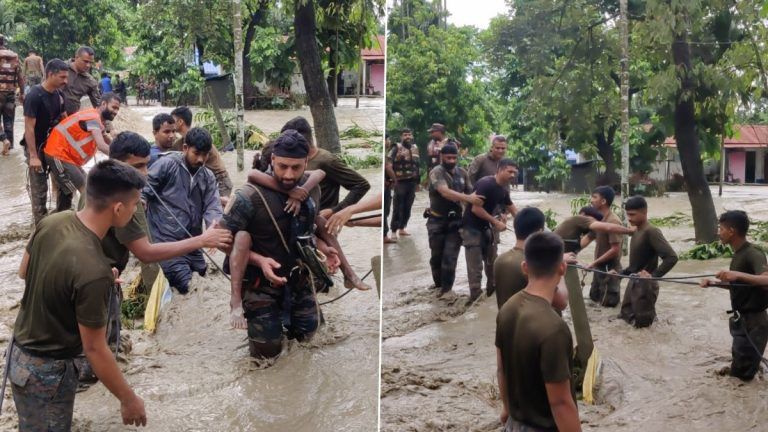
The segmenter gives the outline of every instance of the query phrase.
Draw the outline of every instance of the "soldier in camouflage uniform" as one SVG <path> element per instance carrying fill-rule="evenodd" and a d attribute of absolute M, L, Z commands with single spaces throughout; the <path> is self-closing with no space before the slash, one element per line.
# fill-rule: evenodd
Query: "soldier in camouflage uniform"
<path fill-rule="evenodd" d="M 49 216 L 40 222 L 28 244 L 18 274 L 25 279 L 25 288 L 9 348 L 10 360 L 8 374 L 19 419 L 19 429 L 23 431 L 70 431 L 71 427 L 78 372 L 74 359 L 84 352 L 103 383 L 120 400 L 123 424 L 146 425 L 146 417 L 143 401 L 133 391 L 125 380 L 106 342 L 109 296 L 114 286 L 116 273 L 102 252 L 100 240 L 111 227 L 123 227 L 131 220 L 138 204 L 144 180 L 136 170 L 125 164 L 111 160 L 99 163 L 89 172 L 86 205 L 80 212 L 66 211 Z"/>
<path fill-rule="evenodd" d="M 46 78 L 42 84 L 32 87 L 24 102 L 24 121 L 25 125 L 24 138 L 21 143 L 25 150 L 28 166 L 28 187 L 34 220 L 36 224 L 47 214 L 48 184 L 47 168 L 44 163 L 43 148 L 53 127 L 59 122 L 64 115 L 64 97 L 60 89 L 67 84 L 68 72 L 68 65 L 60 59 L 51 59 L 46 66 Z"/>
<path fill-rule="evenodd" d="M 3 154 L 7 154 L 8 150 L 13 148 L 14 142 L 14 123 L 16 103 L 16 90 L 19 89 L 19 100 L 23 102 L 25 89 L 23 76 L 21 70 L 21 64 L 17 54 L 5 46 L 5 39 L 3 35 L 0 35 L 0 115 L 2 118 L 2 123 L 0 131 L 0 141 L 3 145 Z"/>
<path fill-rule="evenodd" d="M 441 158 L 441 164 L 432 169 L 429 174 L 429 190 L 430 206 L 427 212 L 427 228 L 431 253 L 430 265 L 435 288 L 439 289 L 438 297 L 452 290 L 455 277 L 455 270 L 461 246 L 460 228 L 463 208 L 461 203 L 466 202 L 471 204 L 482 205 L 482 200 L 472 192 L 472 186 L 469 180 L 467 173 L 463 168 L 457 167 L 458 149 L 452 145 L 446 145 L 440 150 Z"/>
<path fill-rule="evenodd" d="M 273 178 L 281 192 L 248 183 L 236 190 L 228 204 L 221 225 L 230 230 L 235 237 L 233 247 L 225 264 L 225 270 L 231 273 L 232 293 L 230 302 L 232 326 L 239 329 L 247 326 L 250 355 L 259 358 L 272 358 L 278 356 L 282 350 L 283 325 L 288 329 L 287 337 L 303 341 L 310 339 L 319 326 L 320 310 L 316 300 L 316 287 L 306 267 L 301 264 L 297 244 L 302 235 L 312 236 L 313 231 L 322 236 L 327 235 L 314 228 L 320 196 L 319 187 L 308 188 L 308 198 L 302 203 L 298 216 L 285 210 L 291 191 L 305 184 L 307 177 L 305 173 L 309 144 L 301 134 L 294 130 L 286 130 L 273 144 L 272 156 Z M 338 258 L 318 238 L 318 246 L 328 257 L 329 268 L 338 266 Z"/>

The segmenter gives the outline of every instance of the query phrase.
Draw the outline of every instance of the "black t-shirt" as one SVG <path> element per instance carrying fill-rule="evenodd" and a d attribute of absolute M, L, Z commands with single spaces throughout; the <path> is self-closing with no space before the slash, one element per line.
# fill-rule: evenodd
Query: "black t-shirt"
<path fill-rule="evenodd" d="M 63 96 L 59 90 L 50 93 L 44 89 L 42 85 L 35 85 L 28 93 L 25 97 L 23 109 L 25 117 L 32 117 L 36 119 L 34 131 L 36 145 L 39 150 L 47 138 L 51 129 L 56 125 L 62 112 L 64 113 Z"/>
<path fill-rule="evenodd" d="M 490 215 L 499 206 L 507 207 L 512 204 L 508 189 L 500 185 L 496 182 L 495 176 L 489 176 L 479 179 L 475 185 L 474 192 L 478 195 L 485 197 L 483 207 Z M 471 210 L 472 206 L 468 206 L 464 212 L 463 223 L 465 227 L 481 230 L 485 229 L 489 227 L 489 223 L 474 215 Z"/>

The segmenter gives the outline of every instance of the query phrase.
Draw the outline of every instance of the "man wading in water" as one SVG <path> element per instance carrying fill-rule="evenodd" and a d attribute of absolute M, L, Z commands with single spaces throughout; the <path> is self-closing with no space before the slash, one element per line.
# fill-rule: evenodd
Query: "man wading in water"
<path fill-rule="evenodd" d="M 328 232 L 316 228 L 317 210 L 320 194 L 318 186 L 310 189 L 308 199 L 302 202 L 298 217 L 287 211 L 288 192 L 307 181 L 305 173 L 309 148 L 307 140 L 296 130 L 286 130 L 273 142 L 271 158 L 272 174 L 284 192 L 279 192 L 248 183 L 235 191 L 226 209 L 221 225 L 236 236 L 224 270 L 230 269 L 232 290 L 230 304 L 233 317 L 240 314 L 247 322 L 250 355 L 259 358 L 275 358 L 282 350 L 284 315 L 287 320 L 288 339 L 309 340 L 317 330 L 320 320 L 320 311 L 316 296 L 316 287 L 321 281 L 313 270 L 315 263 L 309 263 L 302 252 L 313 248 L 313 242 L 317 240 L 317 248 L 326 255 L 329 270 L 333 271 L 338 265 L 338 257 L 335 250 L 327 246 L 327 242 L 315 238 L 314 234 L 325 236 Z"/>
<path fill-rule="evenodd" d="M 611 234 L 604 232 L 591 232 L 582 239 L 581 246 L 583 250 L 593 239 L 596 241 L 595 260 L 586 267 L 606 271 L 621 272 L 621 246 L 623 239 L 620 234 Z M 620 287 L 618 278 L 594 273 L 589 295 L 594 302 L 606 307 L 614 307 L 619 303 Z M 610 186 L 600 186 L 595 189 L 591 196 L 591 205 L 597 209 L 603 216 L 603 222 L 621 225 L 621 221 L 610 209 L 616 194 Z"/>
<path fill-rule="evenodd" d="M 88 173 L 86 207 L 79 212 L 65 211 L 47 217 L 39 223 L 26 249 L 18 275 L 25 279 L 25 289 L 14 328 L 9 374 L 15 403 L 18 413 L 20 430 L 40 430 L 67 431 L 71 429 L 75 395 L 78 384 L 74 358 L 84 352 L 98 378 L 121 403 L 121 411 L 124 424 L 146 425 L 146 416 L 143 401 L 133 391 L 124 378 L 106 341 L 106 330 L 108 319 L 108 300 L 115 281 L 116 272 L 103 252 L 101 242 L 111 227 L 124 227 L 132 218 L 137 208 L 144 180 L 134 167 L 109 159 L 98 164 Z"/>
<path fill-rule="evenodd" d="M 765 310 L 768 306 L 768 290 L 742 286 L 730 288 L 731 311 L 732 315 L 729 320 L 729 328 L 733 339 L 731 366 L 723 369 L 722 373 L 747 381 L 752 380 L 759 369 L 762 357 L 768 342 L 768 315 Z M 765 272 L 768 268 L 765 254 L 745 239 L 749 228 L 749 218 L 744 211 L 733 210 L 722 213 L 719 219 L 718 234 L 721 242 L 734 250 L 729 272 L 719 272 L 717 277 L 724 281 L 742 280 L 748 283 L 761 282 L 755 275 Z M 706 286 L 715 281 L 703 280 L 701 286 Z"/>

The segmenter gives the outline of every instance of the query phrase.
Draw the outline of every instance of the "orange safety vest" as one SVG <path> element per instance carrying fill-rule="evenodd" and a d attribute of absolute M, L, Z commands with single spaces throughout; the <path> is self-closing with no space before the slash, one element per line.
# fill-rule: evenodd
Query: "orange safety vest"
<path fill-rule="evenodd" d="M 44 151 L 48 156 L 79 166 L 85 165 L 91 157 L 93 157 L 97 148 L 95 140 L 92 132 L 84 130 L 80 127 L 80 122 L 97 120 L 103 129 L 103 125 L 99 111 L 94 108 L 77 112 L 67 117 L 52 129 L 51 133 L 46 143 Z"/>

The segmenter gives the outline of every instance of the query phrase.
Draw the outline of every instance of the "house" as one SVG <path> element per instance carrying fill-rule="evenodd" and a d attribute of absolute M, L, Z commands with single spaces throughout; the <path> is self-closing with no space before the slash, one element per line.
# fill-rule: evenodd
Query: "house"
<path fill-rule="evenodd" d="M 725 138 L 724 144 L 725 150 L 725 181 L 736 183 L 766 183 L 766 165 L 768 165 L 768 125 L 736 125 L 734 137 Z M 664 143 L 664 147 L 660 152 L 650 176 L 655 180 L 667 181 L 675 174 L 683 175 L 674 137 L 668 137 Z M 705 163 L 705 173 L 710 181 L 715 181 L 719 176 L 720 168 L 718 163 Z"/>
<path fill-rule="evenodd" d="M 361 64 L 363 65 L 362 78 L 361 95 L 378 96 L 384 96 L 386 39 L 385 35 L 379 35 L 374 39 L 372 48 L 365 48 L 361 49 Z M 357 84 L 360 72 L 359 69 L 343 70 L 340 75 L 338 94 L 341 96 L 355 96 L 357 93 Z"/>

